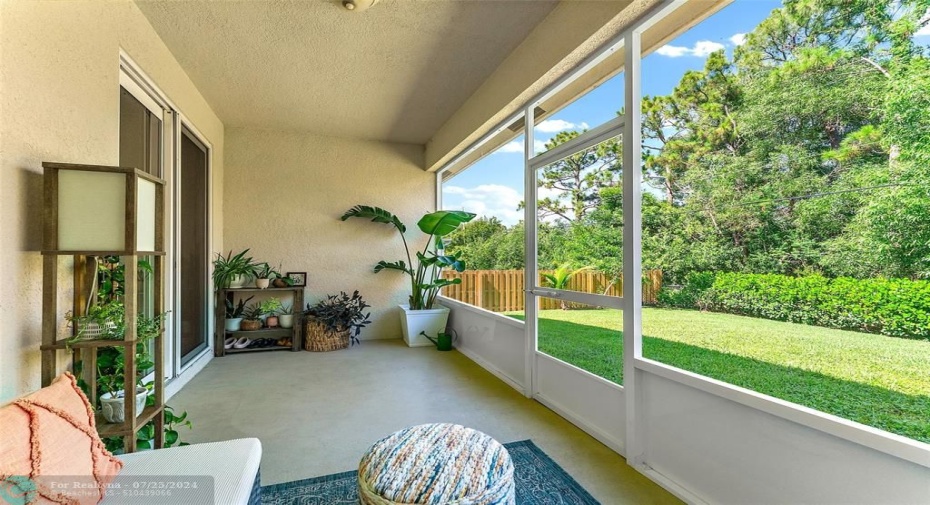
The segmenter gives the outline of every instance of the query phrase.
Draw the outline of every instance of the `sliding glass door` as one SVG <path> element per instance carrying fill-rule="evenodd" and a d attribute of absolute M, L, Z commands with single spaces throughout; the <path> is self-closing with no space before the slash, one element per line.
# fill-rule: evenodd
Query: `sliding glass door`
<path fill-rule="evenodd" d="M 121 166 L 133 167 L 165 179 L 169 188 L 166 205 L 168 229 L 164 230 L 168 239 L 167 262 L 170 266 L 163 293 L 168 311 L 166 323 L 166 378 L 170 380 L 179 376 L 192 361 L 208 349 L 212 330 L 211 324 L 212 300 L 209 279 L 210 237 L 210 146 L 183 118 L 163 95 L 136 69 L 123 62 L 120 78 L 120 100 L 119 153 Z M 154 317 L 155 285 L 143 272 L 140 278 L 139 311 Z M 152 258 L 139 258 L 143 266 Z"/>
<path fill-rule="evenodd" d="M 210 304 L 208 274 L 209 251 L 208 246 L 208 191 L 209 185 L 208 148 L 187 128 L 182 126 L 180 138 L 179 197 L 181 219 L 178 234 L 179 263 L 178 304 L 180 366 L 184 366 L 208 346 Z"/>

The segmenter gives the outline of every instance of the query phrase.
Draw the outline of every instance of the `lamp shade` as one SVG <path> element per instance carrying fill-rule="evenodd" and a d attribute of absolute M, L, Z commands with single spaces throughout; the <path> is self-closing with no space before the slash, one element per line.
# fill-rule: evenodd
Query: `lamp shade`
<path fill-rule="evenodd" d="M 131 168 L 53 163 L 42 163 L 45 170 L 45 222 L 44 247 L 47 252 L 104 255 L 118 255 L 141 253 L 163 253 L 163 243 L 161 231 L 164 202 L 164 181 L 139 170 Z"/>

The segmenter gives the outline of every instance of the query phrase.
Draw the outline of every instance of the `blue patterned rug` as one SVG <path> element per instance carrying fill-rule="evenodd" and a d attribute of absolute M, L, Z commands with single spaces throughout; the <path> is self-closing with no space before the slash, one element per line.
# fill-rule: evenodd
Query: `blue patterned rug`
<path fill-rule="evenodd" d="M 567 473 L 529 440 L 504 444 L 513 460 L 515 471 L 516 505 L 599 505 L 599 503 Z M 267 505 L 357 505 L 357 471 L 351 471 L 326 476 L 266 486 L 262 487 L 262 504 Z"/>

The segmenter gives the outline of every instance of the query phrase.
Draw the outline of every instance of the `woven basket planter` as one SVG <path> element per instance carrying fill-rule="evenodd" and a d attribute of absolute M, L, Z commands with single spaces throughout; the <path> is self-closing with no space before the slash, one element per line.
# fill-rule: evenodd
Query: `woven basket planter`
<path fill-rule="evenodd" d="M 350 339 L 348 330 L 340 332 L 329 332 L 325 326 L 309 316 L 305 321 L 304 328 L 304 346 L 305 350 L 313 352 L 326 352 L 344 349 L 349 347 Z"/>
<path fill-rule="evenodd" d="M 255 331 L 261 329 L 261 321 L 256 319 L 257 320 L 242 320 L 240 328 L 242 331 Z"/>

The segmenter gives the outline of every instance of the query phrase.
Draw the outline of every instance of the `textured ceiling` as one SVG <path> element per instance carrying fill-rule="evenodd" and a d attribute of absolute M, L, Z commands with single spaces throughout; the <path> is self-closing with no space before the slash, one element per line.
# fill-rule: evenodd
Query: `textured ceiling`
<path fill-rule="evenodd" d="M 347 12 L 337 0 L 182 1 L 166 0 L 136 0 L 138 5 L 226 126 L 305 131 L 344 137 L 424 144 L 556 5 L 556 0 L 492 1 L 464 0 L 384 0 L 365 12 Z"/>

